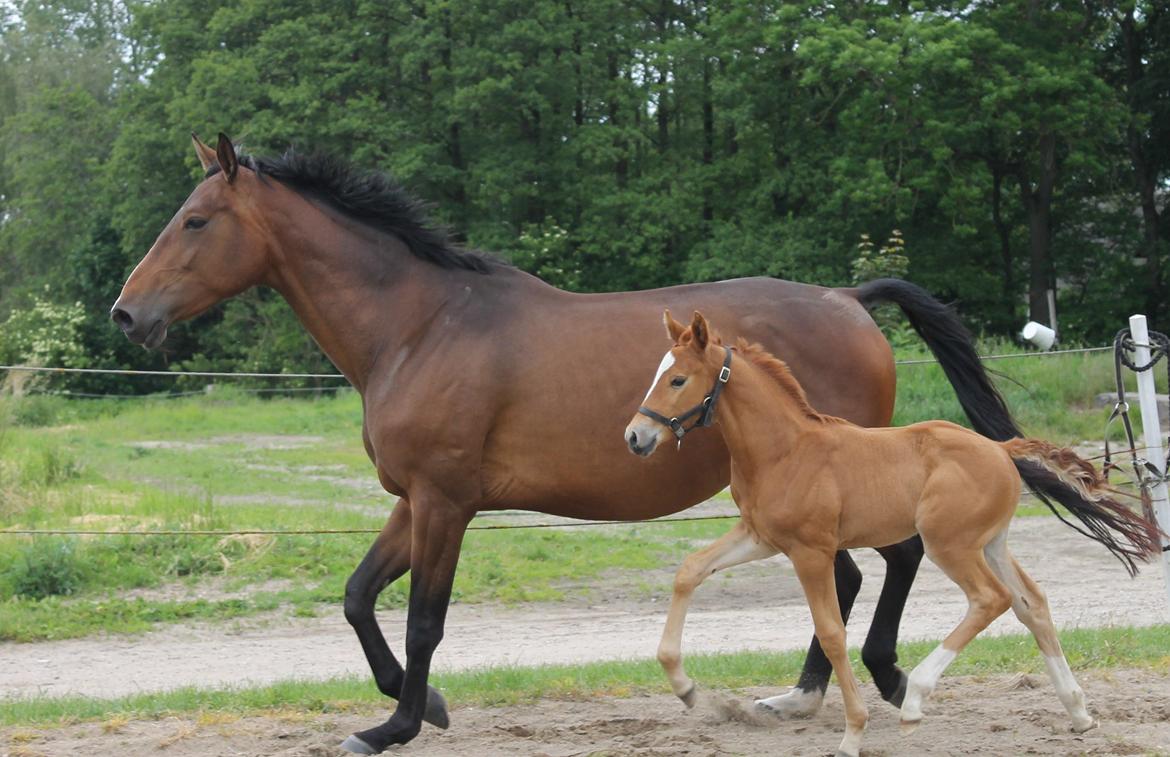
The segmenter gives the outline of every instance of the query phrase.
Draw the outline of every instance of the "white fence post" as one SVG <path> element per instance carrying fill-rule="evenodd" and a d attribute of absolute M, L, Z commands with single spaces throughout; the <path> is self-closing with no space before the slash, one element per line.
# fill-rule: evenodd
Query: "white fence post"
<path fill-rule="evenodd" d="M 1157 406 L 1154 372 L 1152 367 L 1136 374 L 1145 446 L 1143 457 L 1153 465 L 1164 479 L 1166 459 L 1162 446 L 1160 421 Z M 1129 318 L 1130 331 L 1135 347 L 1135 364 L 1142 365 L 1150 361 L 1149 337 L 1145 315 L 1134 315 Z M 1161 480 L 1149 489 L 1158 525 L 1165 532 L 1170 532 L 1170 499 L 1165 481 Z M 1170 601 L 1170 551 L 1165 550 L 1170 541 L 1165 536 L 1162 542 L 1162 561 L 1168 597 Z"/>

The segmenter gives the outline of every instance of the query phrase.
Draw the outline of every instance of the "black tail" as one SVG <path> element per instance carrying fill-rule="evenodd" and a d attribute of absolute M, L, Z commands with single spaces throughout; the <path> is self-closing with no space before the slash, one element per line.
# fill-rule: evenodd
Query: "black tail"
<path fill-rule="evenodd" d="M 892 302 L 902 309 L 912 326 L 922 338 L 941 365 L 975 431 L 994 440 L 1003 441 L 1023 435 L 1017 426 L 1005 402 L 991 381 L 976 352 L 972 336 L 951 309 L 938 301 L 922 288 L 903 280 L 886 278 L 867 282 L 854 290 L 857 300 L 867 308 L 882 302 Z"/>
<path fill-rule="evenodd" d="M 1137 575 L 1137 561 L 1148 562 L 1161 552 L 1161 534 L 1153 520 L 1136 513 L 1107 494 L 1107 487 L 1102 478 L 1088 485 L 1084 477 L 1076 478 L 1075 471 L 1069 470 L 1063 478 L 1055 460 L 1046 462 L 1035 457 L 1018 457 L 1013 453 L 1013 461 L 1022 478 L 1034 495 L 1048 506 L 1060 520 L 1082 534 L 1102 544 L 1122 562 L 1131 576 Z M 1054 505 L 1053 500 L 1059 503 L 1083 524 L 1083 528 L 1067 520 Z M 1069 451 L 1052 448 L 1056 454 Z"/>

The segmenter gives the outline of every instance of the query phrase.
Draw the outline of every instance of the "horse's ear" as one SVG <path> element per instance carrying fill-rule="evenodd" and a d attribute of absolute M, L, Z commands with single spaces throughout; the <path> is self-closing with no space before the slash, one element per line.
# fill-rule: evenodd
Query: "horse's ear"
<path fill-rule="evenodd" d="M 664 309 L 663 320 L 669 338 L 677 344 L 682 334 L 686 329 L 685 325 L 675 320 L 668 309 Z"/>
<path fill-rule="evenodd" d="M 700 352 L 706 349 L 710 336 L 708 323 L 699 311 L 695 311 L 690 328 L 694 338 L 694 344 Z"/>
<path fill-rule="evenodd" d="M 218 141 L 216 153 L 216 157 L 225 177 L 230 185 L 235 180 L 238 170 L 238 158 L 234 147 L 230 139 L 221 131 L 218 136 Z"/>
<path fill-rule="evenodd" d="M 194 147 L 201 164 L 202 168 L 206 171 L 218 163 L 217 158 L 216 151 L 201 141 L 199 137 L 192 131 L 191 136 Z"/>

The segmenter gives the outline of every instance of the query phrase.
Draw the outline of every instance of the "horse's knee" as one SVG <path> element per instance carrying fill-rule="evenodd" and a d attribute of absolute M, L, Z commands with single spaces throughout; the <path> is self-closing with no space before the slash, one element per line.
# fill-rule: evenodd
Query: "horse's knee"
<path fill-rule="evenodd" d="M 370 592 L 366 582 L 360 574 L 360 570 L 352 574 L 346 584 L 344 600 L 344 614 L 347 621 L 353 626 L 367 622 L 374 617 L 374 606 L 376 598 L 376 593 Z"/>
<path fill-rule="evenodd" d="M 827 629 L 817 629 L 816 634 L 817 638 L 822 648 L 831 661 L 834 654 L 843 652 L 846 648 L 846 632 L 843 627 L 839 628 L 834 627 Z"/>

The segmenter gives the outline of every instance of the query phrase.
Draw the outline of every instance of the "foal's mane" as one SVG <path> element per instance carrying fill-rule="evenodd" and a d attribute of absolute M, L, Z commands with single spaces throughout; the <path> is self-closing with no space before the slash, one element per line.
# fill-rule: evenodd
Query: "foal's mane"
<path fill-rule="evenodd" d="M 767 351 L 758 343 L 750 343 L 741 337 L 737 339 L 735 348 L 738 353 L 775 382 L 793 401 L 801 412 L 809 419 L 824 422 L 846 422 L 839 418 L 821 414 L 812 407 L 803 388 L 791 372 L 787 364 Z"/>
<path fill-rule="evenodd" d="M 466 249 L 451 240 L 446 229 L 433 223 L 427 215 L 428 205 L 412 195 L 390 175 L 381 171 L 358 169 L 347 161 L 322 153 L 302 153 L 291 148 L 275 159 L 244 154 L 237 145 L 237 158 L 240 164 L 255 171 L 259 177 L 272 177 L 302 194 L 321 199 L 337 210 L 354 219 L 400 238 L 415 257 L 446 269 L 462 269 L 487 274 L 495 267 L 506 264 L 484 253 Z M 214 163 L 204 175 L 210 177 L 222 169 Z"/>

